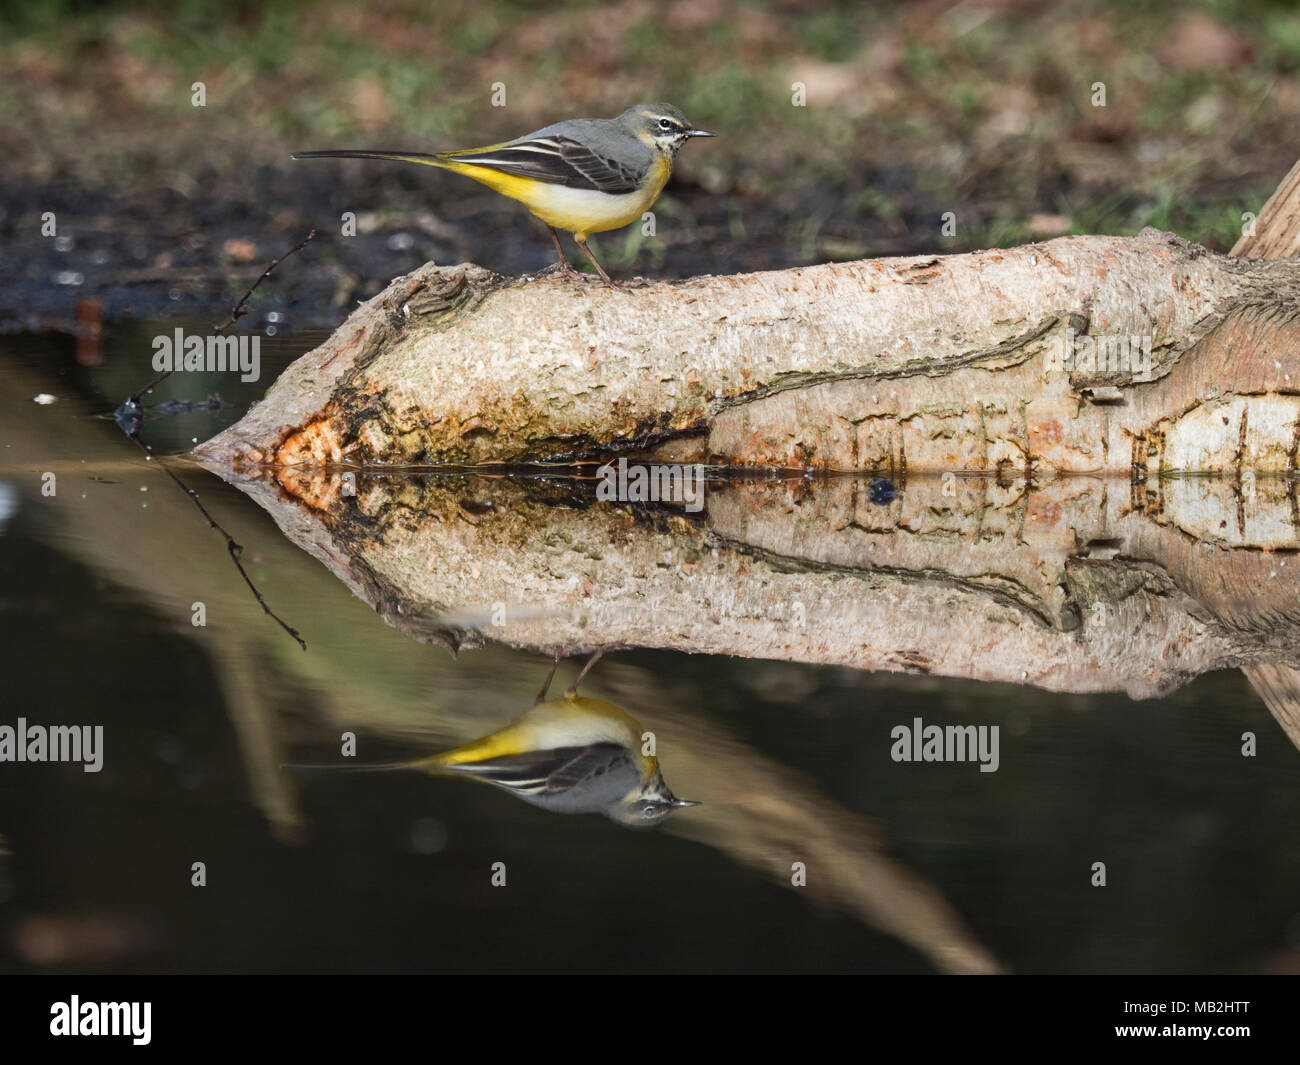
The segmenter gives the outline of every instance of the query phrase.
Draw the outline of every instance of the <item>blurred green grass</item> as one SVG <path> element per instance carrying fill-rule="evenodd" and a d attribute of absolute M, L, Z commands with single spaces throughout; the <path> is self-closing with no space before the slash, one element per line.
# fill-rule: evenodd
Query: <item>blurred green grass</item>
<path fill-rule="evenodd" d="M 198 169 L 234 176 L 255 161 L 284 167 L 286 150 L 351 142 L 419 149 L 489 142 L 574 114 L 612 114 L 638 99 L 669 99 L 721 138 L 681 158 L 681 181 L 790 216 L 809 213 L 812 194 L 832 204 L 826 247 L 813 237 L 813 255 L 868 254 L 925 226 L 934 240 L 946 209 L 959 217 L 953 249 L 1010 243 L 1067 232 L 1131 233 L 1150 223 L 1219 249 L 1228 248 L 1294 159 L 1300 96 L 1300 10 L 1279 0 L 1209 0 L 1175 7 L 1158 2 L 826 4 L 758 0 L 580 3 L 558 8 L 532 0 L 369 3 L 193 0 L 99 4 L 71 0 L 36 0 L 0 6 L 0 61 L 13 73 L 0 84 L 0 174 L 17 183 L 57 175 L 96 187 L 145 180 L 188 182 Z M 207 107 L 190 106 L 190 85 L 207 84 Z M 507 107 L 491 107 L 492 87 L 506 85 Z M 1106 85 L 1106 107 L 1089 102 L 1096 82 Z M 791 218 L 783 228 L 805 234 L 808 220 Z M 791 106 L 797 84 L 805 87 L 807 106 Z"/>

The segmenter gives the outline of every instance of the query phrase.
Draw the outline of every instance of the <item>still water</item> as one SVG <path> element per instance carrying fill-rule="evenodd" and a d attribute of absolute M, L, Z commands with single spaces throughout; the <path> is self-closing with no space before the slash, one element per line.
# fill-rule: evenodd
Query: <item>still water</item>
<path fill-rule="evenodd" d="M 0 966 L 13 971 L 339 971 L 1228 972 L 1300 969 L 1300 795 L 1294 785 L 1300 752 L 1234 662 L 1245 631 L 1262 651 L 1289 642 L 1300 563 L 1292 551 L 1218 544 L 1203 564 L 1195 551 L 1208 490 L 1180 510 L 1176 492 L 1141 531 L 1072 492 L 1026 511 L 1010 498 L 935 530 L 933 485 L 871 483 L 710 485 L 701 516 L 602 504 L 581 476 L 363 475 L 344 501 L 333 484 L 233 484 L 184 461 L 170 466 L 240 546 L 245 570 L 270 607 L 307 642 L 305 652 L 260 608 L 214 529 L 164 471 L 116 428 L 111 411 L 148 378 L 149 342 L 176 322 L 119 325 L 90 356 L 62 336 L 0 337 L 0 610 L 6 683 L 0 725 L 102 727 L 102 766 L 0 761 Z M 1095 522 L 1098 563 L 1143 540 L 1144 568 L 1176 575 L 1155 612 L 1133 620 L 1062 603 L 1088 580 L 1052 539 L 1001 517 L 1056 509 L 1074 530 Z M 222 399 L 219 408 L 148 416 L 143 437 L 158 455 L 177 454 L 236 421 L 286 364 L 324 338 L 317 333 L 263 338 L 261 382 L 177 374 L 146 401 Z M 600 813 L 559 813 L 538 784 L 550 772 L 614 783 L 584 806 L 610 805 L 649 764 L 636 742 L 649 735 L 667 794 L 702 805 L 668 809 L 636 830 Z M 297 770 L 285 764 L 342 765 L 416 761 L 496 733 L 527 712 L 508 742 L 532 746 L 524 767 L 494 747 L 496 787 L 451 772 Z M 901 760 L 925 727 L 975 726 L 985 755 L 958 761 Z M 549 694 L 562 728 L 549 736 L 532 708 L 558 645 L 608 648 L 581 683 L 582 703 L 563 700 L 586 656 L 561 661 Z M 1038 636 L 1015 649 L 962 627 L 960 612 L 983 595 Z M 1257 597 L 1214 602 L 1210 576 L 1262 560 Z M 523 564 L 558 543 L 585 562 L 550 572 Z M 1198 641 L 1179 628 L 1217 610 L 1234 621 Z M 302 502 L 336 500 L 327 521 Z M 623 581 L 615 610 L 601 593 Z"/>

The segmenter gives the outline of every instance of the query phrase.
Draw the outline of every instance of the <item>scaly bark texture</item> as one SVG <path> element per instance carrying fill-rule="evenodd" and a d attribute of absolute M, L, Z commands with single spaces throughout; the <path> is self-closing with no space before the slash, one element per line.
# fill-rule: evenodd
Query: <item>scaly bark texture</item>
<path fill-rule="evenodd" d="M 1243 236 L 1232 249 L 1232 255 L 1263 258 L 1285 258 L 1300 255 L 1300 162 L 1297 162 L 1263 208 L 1257 220 L 1254 233 Z M 1298 749 L 1300 749 L 1300 670 L 1282 664 L 1272 665 L 1252 664 L 1244 667 L 1245 675 Z M 1293 483 L 1291 489 L 1292 527 L 1300 527 L 1300 505 L 1296 505 L 1296 491 Z M 1297 468 L 1294 453 L 1290 471 L 1294 475 Z M 1248 594 L 1249 585 L 1238 585 L 1242 594 Z"/>
<path fill-rule="evenodd" d="M 287 532 L 400 629 L 458 647 L 486 638 L 551 652 L 638 645 L 1020 682 L 1066 691 L 1121 689 L 1139 697 L 1159 694 L 1206 670 L 1242 665 L 1293 736 L 1300 690 L 1300 615 L 1294 606 L 1300 519 L 1295 478 L 1300 421 L 1300 261 L 1300 166 L 1267 204 L 1254 232 L 1225 258 L 1149 229 L 1134 239 L 1083 237 L 972 255 L 863 262 L 613 291 L 549 279 L 507 284 L 475 267 L 424 267 L 363 307 L 327 344 L 295 364 L 245 420 L 198 450 L 199 459 L 251 492 Z M 700 516 L 540 495 L 520 484 L 382 477 L 376 466 L 416 463 L 497 463 L 603 457 L 617 451 L 743 467 L 878 471 L 908 485 L 898 498 L 873 499 L 864 481 L 714 485 Z M 1059 365 L 1069 336 L 1151 336 L 1152 365 L 1138 374 Z M 948 482 L 925 473 L 977 474 Z"/>
<path fill-rule="evenodd" d="M 1206 671 L 1258 663 L 1300 665 L 1300 610 L 1296 608 L 1294 572 L 1274 549 L 1298 544 L 1289 520 L 1295 493 L 1287 481 L 1263 478 L 1245 505 L 1225 479 L 1173 479 L 1159 498 L 1141 496 L 1142 486 L 1096 478 L 1060 478 L 1038 488 L 983 478 L 913 478 L 904 493 L 882 500 L 860 478 L 787 479 L 710 485 L 699 516 L 664 507 L 598 503 L 591 484 L 471 475 L 359 475 L 351 493 L 341 472 L 317 471 L 298 483 L 296 495 L 260 475 L 235 478 L 291 539 L 320 560 L 389 623 L 416 638 L 456 649 L 494 640 L 547 653 L 636 646 L 1025 683 L 1060 691 L 1124 690 L 1139 698 L 1161 694 Z M 331 501 L 324 509 L 305 504 L 307 496 Z M 1270 541 L 1280 520 L 1289 540 Z"/>
<path fill-rule="evenodd" d="M 872 260 L 767 273 L 649 284 L 625 292 L 553 277 L 507 282 L 474 266 L 422 267 L 361 307 L 325 345 L 294 363 L 241 422 L 196 450 L 199 458 L 224 464 L 266 466 L 469 464 L 557 461 L 667 445 L 671 453 L 721 464 L 831 470 L 996 471 L 1010 467 L 1062 472 L 1232 470 L 1245 463 L 1272 470 L 1293 466 L 1300 370 L 1294 339 L 1300 315 L 1300 263 L 1218 257 L 1168 234 L 1147 230 L 1135 238 L 1079 237 L 967 255 Z M 1073 336 L 1151 338 L 1150 371 L 1066 370 L 1062 346 Z"/>

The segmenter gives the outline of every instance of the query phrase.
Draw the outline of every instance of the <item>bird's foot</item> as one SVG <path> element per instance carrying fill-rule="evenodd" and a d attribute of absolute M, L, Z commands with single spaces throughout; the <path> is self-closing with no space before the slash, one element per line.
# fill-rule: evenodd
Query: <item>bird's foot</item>
<path fill-rule="evenodd" d="M 553 276 L 557 276 L 565 278 L 587 282 L 596 280 L 594 275 L 578 270 L 573 267 L 567 263 L 557 264 L 545 271 Z"/>
<path fill-rule="evenodd" d="M 599 282 L 605 287 L 624 291 L 632 287 L 625 283 L 614 279 L 601 270 L 598 275 L 578 270 L 565 262 L 553 266 L 555 274 L 562 277 L 589 283 Z"/>

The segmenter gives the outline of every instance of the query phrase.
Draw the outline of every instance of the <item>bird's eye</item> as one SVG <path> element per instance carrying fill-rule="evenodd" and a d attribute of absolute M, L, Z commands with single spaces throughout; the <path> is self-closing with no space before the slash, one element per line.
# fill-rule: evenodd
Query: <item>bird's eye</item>
<path fill-rule="evenodd" d="M 676 128 L 676 124 L 669 118 L 661 118 L 658 123 L 660 130 L 666 132 L 670 132 Z"/>
<path fill-rule="evenodd" d="M 652 806 L 647 806 L 643 808 L 643 815 L 648 819 L 654 818 L 658 815 L 658 811 L 656 807 Z"/>

